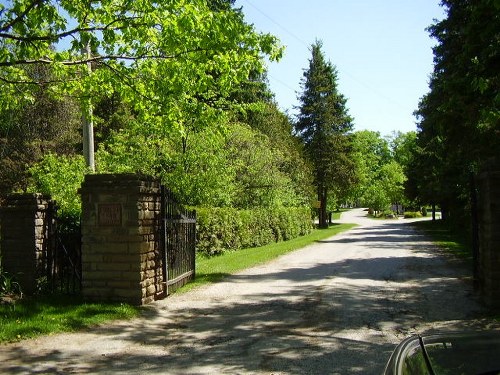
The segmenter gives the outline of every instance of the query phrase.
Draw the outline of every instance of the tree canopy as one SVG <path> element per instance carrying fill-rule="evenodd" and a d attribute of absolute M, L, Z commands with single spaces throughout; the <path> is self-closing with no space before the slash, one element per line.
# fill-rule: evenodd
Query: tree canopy
<path fill-rule="evenodd" d="M 325 57 L 319 40 L 312 44 L 310 61 L 302 76 L 299 113 L 294 121 L 279 109 L 266 82 L 265 59 L 278 59 L 283 50 L 275 36 L 258 32 L 244 21 L 242 11 L 234 8 L 234 0 L 181 0 L 161 1 L 137 0 L 74 1 L 60 0 L 11 0 L 0 3 L 0 194 L 27 189 L 58 193 L 73 212 L 78 205 L 75 192 L 85 171 L 81 156 L 81 116 L 91 108 L 95 129 L 97 172 L 137 172 L 158 176 L 188 205 L 238 208 L 310 205 L 311 201 L 320 200 L 320 226 L 326 226 L 327 212 L 339 202 L 358 202 L 384 211 L 390 203 L 402 202 L 404 181 L 408 191 L 422 202 L 447 202 L 465 195 L 465 172 L 476 169 L 498 150 L 498 47 L 498 27 L 478 27 L 494 7 L 493 2 L 446 1 L 450 17 L 428 29 L 440 41 L 435 50 L 436 66 L 431 81 L 431 92 L 422 99 L 418 111 L 419 133 L 395 133 L 388 139 L 373 131 L 353 131 L 353 120 L 348 112 L 346 98 L 339 92 L 337 68 Z M 455 58 L 467 66 L 455 67 Z"/>
<path fill-rule="evenodd" d="M 34 101 L 33 88 L 43 83 L 51 95 L 70 95 L 80 98 L 84 107 L 92 106 L 90 99 L 119 92 L 121 99 L 131 106 L 145 126 L 156 126 L 160 132 L 173 128 L 183 133 L 185 127 L 193 125 L 192 118 L 196 118 L 195 126 L 200 127 L 214 122 L 220 111 L 232 104 L 226 99 L 235 87 L 248 78 L 251 71 L 262 71 L 264 67 L 263 55 L 273 60 L 279 57 L 282 50 L 274 36 L 256 32 L 252 25 L 246 24 L 241 13 L 231 7 L 232 1 L 176 0 L 172 1 L 124 0 L 85 1 L 81 0 L 11 0 L 0 4 L 0 100 L 5 108 L 15 108 L 22 100 Z M 27 66 L 46 65 L 52 70 L 50 79 L 30 75 Z"/>

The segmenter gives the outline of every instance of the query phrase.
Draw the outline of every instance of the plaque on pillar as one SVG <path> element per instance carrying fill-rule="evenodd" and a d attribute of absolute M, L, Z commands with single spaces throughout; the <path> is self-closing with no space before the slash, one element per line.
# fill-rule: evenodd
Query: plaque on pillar
<path fill-rule="evenodd" d="M 122 222 L 122 215 L 121 204 L 98 204 L 98 224 L 104 226 L 120 226 Z"/>

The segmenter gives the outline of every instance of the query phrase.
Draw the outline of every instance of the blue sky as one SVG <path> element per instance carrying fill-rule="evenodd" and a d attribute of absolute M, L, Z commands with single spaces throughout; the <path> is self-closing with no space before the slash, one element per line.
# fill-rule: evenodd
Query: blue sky
<path fill-rule="evenodd" d="M 254 25 L 258 31 L 270 33 L 278 37 L 286 48 L 284 57 L 277 63 L 270 63 L 268 75 L 270 86 L 280 107 L 293 114 L 297 112 L 292 108 L 298 105 L 297 94 L 300 90 L 300 80 L 310 57 L 309 47 L 317 39 L 322 40 L 324 55 L 337 67 L 339 91 L 346 97 L 350 115 L 354 117 L 355 130 L 370 129 L 387 136 L 393 131 L 409 132 L 416 129 L 413 113 L 417 108 L 419 100 L 428 90 L 428 80 L 433 68 L 432 46 L 436 44 L 425 29 L 435 21 L 445 18 L 444 8 L 440 7 L 438 0 L 236 0 L 236 6 L 242 6 L 246 21 Z"/>

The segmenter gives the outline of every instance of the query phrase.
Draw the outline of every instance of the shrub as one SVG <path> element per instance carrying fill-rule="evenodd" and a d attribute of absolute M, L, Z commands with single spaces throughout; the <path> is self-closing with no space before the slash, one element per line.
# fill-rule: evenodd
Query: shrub
<path fill-rule="evenodd" d="M 404 214 L 404 218 L 421 218 L 422 216 L 422 214 L 420 212 L 416 211 L 406 211 Z"/>
<path fill-rule="evenodd" d="M 87 170 L 83 157 L 79 156 L 67 156 L 52 154 L 47 154 L 42 160 L 30 168 L 32 180 L 28 190 L 33 192 L 49 194 L 57 203 L 60 208 L 60 215 L 71 218 L 79 217 L 81 212 L 81 201 L 78 192 Z"/>
<path fill-rule="evenodd" d="M 8 273 L 3 269 L 1 255 L 0 258 L 0 296 L 9 295 L 13 294 L 20 295 L 22 294 L 20 285 L 13 276 Z"/>
<path fill-rule="evenodd" d="M 287 240 L 310 233 L 312 226 L 311 214 L 309 208 L 293 208 L 280 207 L 276 208 L 260 208 L 249 210 L 238 210 L 234 208 L 201 208 L 197 210 L 197 252 L 209 255 L 216 255 L 227 251 L 245 248 L 263 246 L 273 242 Z"/>

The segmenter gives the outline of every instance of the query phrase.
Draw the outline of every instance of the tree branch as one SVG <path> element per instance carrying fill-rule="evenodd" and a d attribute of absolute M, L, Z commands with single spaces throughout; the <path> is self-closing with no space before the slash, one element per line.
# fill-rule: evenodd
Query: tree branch
<path fill-rule="evenodd" d="M 60 63 L 66 66 L 70 66 L 81 65 L 89 63 L 108 61 L 112 60 L 119 61 L 119 60 L 136 61 L 150 59 L 164 60 L 175 59 L 187 54 L 206 51 L 210 49 L 196 48 L 171 55 L 140 55 L 136 56 L 120 55 L 106 55 L 96 56 L 89 58 L 70 61 L 60 61 Z M 44 65 L 55 63 L 55 61 L 49 58 L 40 58 L 38 59 L 25 59 L 10 61 L 4 61 L 0 62 L 0 67 L 5 67 L 21 65 L 45 64 Z"/>
<path fill-rule="evenodd" d="M 0 81 L 1 81 L 8 84 L 17 85 L 42 85 L 47 84 L 64 83 L 72 81 L 77 81 L 77 79 L 52 80 L 29 81 L 27 80 L 10 80 L 6 78 L 0 77 Z"/>
<path fill-rule="evenodd" d="M 134 85 L 129 81 L 134 81 L 134 79 L 130 77 L 126 76 L 110 65 L 105 62 L 100 62 L 110 70 L 124 82 L 126 86 L 127 86 L 134 92 L 138 95 L 147 100 L 151 102 L 155 102 L 155 99 L 146 95 L 142 93 L 134 87 Z"/>
<path fill-rule="evenodd" d="M 110 29 L 113 24 L 123 21 L 124 22 L 136 19 L 139 17 L 128 17 L 130 18 L 117 19 L 104 26 L 88 27 L 79 27 L 60 33 L 56 34 L 40 35 L 36 35 L 20 36 L 9 33 L 4 32 L 0 32 L 0 39 L 9 39 L 21 42 L 28 42 L 45 41 L 54 42 L 66 37 L 71 36 L 78 33 L 84 32 L 88 32 L 105 31 Z M 125 26 L 119 26 L 111 29 L 117 31 L 133 27 L 146 26 L 148 25 L 145 23 L 132 23 Z"/>
<path fill-rule="evenodd" d="M 31 10 L 45 1 L 46 0 L 34 0 L 22 13 L 5 25 L 1 27 L 0 28 L 1 31 L 5 31 L 9 29 L 22 20 Z"/>

